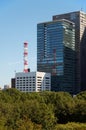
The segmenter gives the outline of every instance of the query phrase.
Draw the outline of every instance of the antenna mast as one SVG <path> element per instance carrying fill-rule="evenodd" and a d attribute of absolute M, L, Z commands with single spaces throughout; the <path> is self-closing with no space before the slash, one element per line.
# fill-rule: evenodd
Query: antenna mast
<path fill-rule="evenodd" d="M 26 74 L 28 71 L 28 43 L 26 41 L 24 44 L 24 70 L 23 70 Z"/>

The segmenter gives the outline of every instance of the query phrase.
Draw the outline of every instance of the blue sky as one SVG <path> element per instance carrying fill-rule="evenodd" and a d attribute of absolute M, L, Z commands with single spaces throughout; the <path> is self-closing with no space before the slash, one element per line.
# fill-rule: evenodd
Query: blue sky
<path fill-rule="evenodd" d="M 0 0 L 0 87 L 2 87 L 6 84 L 10 84 L 10 82 L 11 78 L 15 76 L 15 71 L 18 72 L 24 71 L 23 70 L 23 43 L 26 41 L 28 41 L 29 45 L 28 49 L 29 57 L 28 55 L 29 68 L 31 68 L 31 71 L 36 71 L 37 65 L 36 61 L 37 53 L 37 23 L 48 21 L 51 21 L 53 15 L 64 13 L 81 10 L 82 9 L 85 13 L 86 11 L 86 1 L 84 0 Z"/>

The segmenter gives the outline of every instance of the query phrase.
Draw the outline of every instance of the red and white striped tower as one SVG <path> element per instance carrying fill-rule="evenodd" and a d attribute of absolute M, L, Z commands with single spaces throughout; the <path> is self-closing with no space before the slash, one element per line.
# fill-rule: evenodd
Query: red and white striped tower
<path fill-rule="evenodd" d="M 24 72 L 27 73 L 28 71 L 28 43 L 26 41 L 24 44 Z"/>

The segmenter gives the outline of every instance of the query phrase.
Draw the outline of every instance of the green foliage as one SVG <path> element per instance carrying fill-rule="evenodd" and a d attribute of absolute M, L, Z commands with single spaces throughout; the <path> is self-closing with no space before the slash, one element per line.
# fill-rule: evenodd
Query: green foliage
<path fill-rule="evenodd" d="M 42 126 L 40 125 L 38 125 L 32 122 L 29 118 L 25 117 L 23 118 L 25 119 L 21 119 L 16 122 L 17 128 L 18 126 L 17 130 L 42 130 Z"/>
<path fill-rule="evenodd" d="M 68 123 L 66 122 L 71 121 L 71 116 L 73 112 L 74 106 L 75 104 L 72 97 L 69 93 L 65 92 L 60 92 L 52 94 L 54 95 L 53 104 L 54 104 L 55 114 L 58 119 L 58 123 Z"/>
<path fill-rule="evenodd" d="M 74 97 L 72 97 L 69 93 L 65 92 L 49 92 L 31 93 L 24 93 L 19 91 L 15 89 L 6 89 L 8 90 L 0 91 L 0 130 L 73 130 L 84 130 L 86 124 L 82 124 L 85 123 L 86 123 L 86 92 L 82 92 L 78 94 Z M 79 122 L 82 123 L 80 127 L 79 123 L 77 124 L 73 123 L 69 123 L 67 122 Z M 59 125 L 59 123 L 61 124 L 68 123 L 64 126 L 65 125 Z M 58 126 L 57 124 L 58 122 Z"/>
<path fill-rule="evenodd" d="M 31 100 L 26 102 L 25 102 L 22 107 L 21 109 L 22 111 L 21 112 L 21 116 L 23 119 L 23 116 L 28 116 L 29 119 L 30 117 L 32 121 L 38 124 L 42 124 L 43 128 L 47 129 L 47 128 L 51 127 L 50 128 L 54 127 L 55 123 L 56 123 L 56 119 L 54 115 L 54 112 L 51 110 L 53 109 L 52 106 L 47 105 L 44 103 L 40 103 L 36 100 Z"/>
<path fill-rule="evenodd" d="M 8 97 L 11 97 L 10 102 L 16 102 L 20 101 L 21 93 L 19 90 L 13 88 L 7 89 L 2 92 Z M 8 100 L 8 102 L 9 102 L 9 101 Z"/>
<path fill-rule="evenodd" d="M 86 124 L 80 123 L 66 123 L 68 124 L 63 125 L 65 124 L 60 124 L 56 125 L 55 130 L 86 130 Z"/>
<path fill-rule="evenodd" d="M 85 100 L 86 102 L 86 91 L 84 91 L 80 92 L 80 93 L 76 95 L 76 98 L 80 100 Z"/>
<path fill-rule="evenodd" d="M 77 100 L 77 102 L 76 102 L 73 114 L 73 117 L 72 117 L 75 122 L 86 122 L 86 101 L 84 100 Z"/>

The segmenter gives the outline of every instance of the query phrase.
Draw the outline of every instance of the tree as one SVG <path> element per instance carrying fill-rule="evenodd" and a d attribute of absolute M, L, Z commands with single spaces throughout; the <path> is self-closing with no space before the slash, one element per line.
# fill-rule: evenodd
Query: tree
<path fill-rule="evenodd" d="M 74 102 L 72 97 L 69 93 L 65 92 L 60 92 L 56 93 L 56 94 L 55 98 L 56 96 L 54 107 L 55 105 L 55 114 L 58 119 L 58 123 L 68 123 L 66 122 L 71 121 L 71 119 L 73 112 L 74 106 Z"/>

